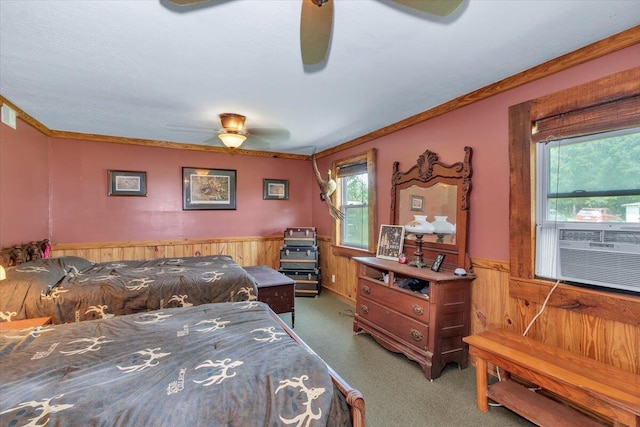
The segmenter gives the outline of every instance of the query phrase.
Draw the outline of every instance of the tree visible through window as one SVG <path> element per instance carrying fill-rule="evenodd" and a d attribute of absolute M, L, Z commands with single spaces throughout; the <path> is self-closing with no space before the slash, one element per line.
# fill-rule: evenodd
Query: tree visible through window
<path fill-rule="evenodd" d="M 375 213 L 375 150 L 371 149 L 364 153 L 335 162 L 333 167 L 337 182 L 336 199 L 336 207 L 342 211 L 345 216 L 344 220 L 334 222 L 334 233 L 335 241 L 338 246 L 374 252 L 376 222 Z"/>
<path fill-rule="evenodd" d="M 347 176 L 340 179 L 341 193 L 343 197 L 340 204 L 345 217 L 342 223 L 342 227 L 343 245 L 366 249 L 368 245 L 368 172 Z"/>

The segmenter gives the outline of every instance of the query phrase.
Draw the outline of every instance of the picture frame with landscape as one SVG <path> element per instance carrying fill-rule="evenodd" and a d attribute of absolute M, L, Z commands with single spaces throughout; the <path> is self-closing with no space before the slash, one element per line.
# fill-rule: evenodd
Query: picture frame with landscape
<path fill-rule="evenodd" d="M 236 183 L 237 175 L 236 170 L 183 167 L 182 170 L 183 194 L 183 210 L 236 210 Z"/>
<path fill-rule="evenodd" d="M 147 185 L 146 172 L 113 170 L 108 170 L 108 179 L 109 183 L 108 196 L 146 196 L 147 192 Z"/>

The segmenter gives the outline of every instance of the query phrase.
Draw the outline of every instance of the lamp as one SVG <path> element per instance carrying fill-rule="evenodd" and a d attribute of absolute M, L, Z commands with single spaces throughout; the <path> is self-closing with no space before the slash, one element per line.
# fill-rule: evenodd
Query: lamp
<path fill-rule="evenodd" d="M 225 146 L 232 148 L 238 148 L 246 139 L 246 135 L 244 129 L 246 116 L 233 113 L 224 113 L 219 115 L 220 120 L 223 128 L 221 132 L 218 136 Z"/>
<path fill-rule="evenodd" d="M 3 266 L 0 266 L 0 280 L 2 280 L 6 279 L 6 274 L 5 270 Z"/>
<path fill-rule="evenodd" d="M 222 141 L 225 146 L 232 148 L 237 148 L 246 140 L 246 136 L 241 133 L 229 132 L 226 132 L 218 134 L 218 138 Z"/>
<path fill-rule="evenodd" d="M 446 221 L 448 216 L 439 216 L 435 215 L 435 220 L 432 224 L 434 228 L 434 232 L 437 236 L 437 243 L 444 243 L 444 235 L 455 234 L 455 225 L 450 223 Z"/>
<path fill-rule="evenodd" d="M 405 230 L 409 233 L 414 234 L 416 238 L 415 243 L 416 249 L 414 253 L 414 260 L 409 263 L 410 266 L 414 266 L 420 268 L 427 266 L 423 259 L 422 247 L 423 243 L 423 234 L 430 234 L 434 233 L 434 226 L 430 223 L 426 221 L 427 216 L 423 215 L 414 215 L 414 220 L 411 221 L 405 226 Z"/>

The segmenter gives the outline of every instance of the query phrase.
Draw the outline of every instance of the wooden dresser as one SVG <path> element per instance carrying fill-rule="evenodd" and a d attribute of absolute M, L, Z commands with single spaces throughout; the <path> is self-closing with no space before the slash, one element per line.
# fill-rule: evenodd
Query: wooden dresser
<path fill-rule="evenodd" d="M 388 350 L 405 354 L 409 358 L 418 362 L 422 367 L 425 377 L 432 379 L 437 378 L 447 364 L 453 362 L 458 364 L 460 368 L 466 368 L 468 364 L 468 348 L 462 339 L 470 333 L 470 284 L 475 275 L 457 276 L 446 265 L 438 272 L 434 272 L 429 268 L 417 268 L 389 260 L 372 257 L 353 257 L 358 264 L 356 311 L 353 328 L 355 332 L 366 331 Z M 399 286 L 408 278 L 418 279 L 428 283 L 428 290 L 421 292 L 404 289 Z"/>

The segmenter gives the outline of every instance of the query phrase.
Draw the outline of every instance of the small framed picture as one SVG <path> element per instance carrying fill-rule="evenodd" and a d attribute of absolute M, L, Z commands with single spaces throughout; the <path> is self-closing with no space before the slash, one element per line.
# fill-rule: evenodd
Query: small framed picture
<path fill-rule="evenodd" d="M 422 212 L 424 210 L 423 206 L 424 202 L 424 198 L 423 196 L 411 195 L 410 202 L 410 210 L 413 211 L 418 211 Z"/>
<path fill-rule="evenodd" d="M 433 263 L 431 267 L 431 270 L 435 272 L 438 272 L 441 267 L 442 264 L 445 257 L 445 254 L 438 254 L 435 258 Z"/>
<path fill-rule="evenodd" d="M 126 171 L 108 170 L 109 184 L 108 196 L 146 196 L 147 191 L 146 172 Z"/>
<path fill-rule="evenodd" d="M 386 259 L 398 261 L 399 257 L 402 252 L 404 237 L 404 226 L 388 225 L 381 225 L 380 230 L 377 251 L 376 257 Z"/>
<path fill-rule="evenodd" d="M 289 180 L 268 179 L 264 179 L 263 200 L 287 200 L 289 197 Z"/>

